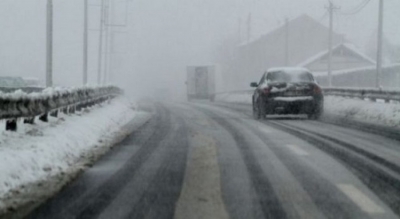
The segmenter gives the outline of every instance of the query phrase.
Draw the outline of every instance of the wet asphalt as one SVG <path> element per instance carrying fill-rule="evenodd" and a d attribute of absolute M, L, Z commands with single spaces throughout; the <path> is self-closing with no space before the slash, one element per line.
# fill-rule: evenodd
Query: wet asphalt
<path fill-rule="evenodd" d="M 33 211 L 27 218 L 124 218 L 292 218 L 324 218 L 328 219 L 345 218 L 400 218 L 400 142 L 394 138 L 340 125 L 334 125 L 326 122 L 308 120 L 301 117 L 276 117 L 261 121 L 257 121 L 252 118 L 250 106 L 246 105 L 212 104 L 208 103 L 151 103 L 145 108 L 152 113 L 151 119 L 114 148 L 63 190 Z"/>

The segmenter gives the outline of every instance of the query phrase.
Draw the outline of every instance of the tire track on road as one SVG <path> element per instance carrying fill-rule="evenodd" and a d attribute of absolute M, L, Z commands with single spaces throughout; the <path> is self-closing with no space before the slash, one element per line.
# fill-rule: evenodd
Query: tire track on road
<path fill-rule="evenodd" d="M 268 125 L 293 135 L 308 142 L 331 156 L 342 163 L 352 172 L 384 202 L 400 217 L 400 181 L 398 176 L 394 176 L 376 166 L 365 158 L 361 158 L 358 154 L 347 153 L 344 149 L 333 145 L 329 139 L 325 139 L 318 135 L 309 132 L 298 127 L 292 127 L 276 122 L 269 121 Z M 338 145 L 337 141 L 333 143 Z"/>
<path fill-rule="evenodd" d="M 208 110 L 201 108 L 198 109 L 211 118 L 221 126 L 225 128 L 232 136 L 236 142 L 246 166 L 250 176 L 252 184 L 257 194 L 258 201 L 260 204 L 263 214 L 265 218 L 278 218 L 283 219 L 287 218 L 286 212 L 284 210 L 268 178 L 256 158 L 251 148 L 252 148 L 245 139 L 245 136 L 226 120 L 220 117 Z"/>
<path fill-rule="evenodd" d="M 350 219 L 357 218 L 364 219 L 369 217 L 362 212 L 358 210 L 356 205 L 355 205 L 346 197 L 337 193 L 337 187 L 301 162 L 295 162 L 293 158 L 288 157 L 282 150 L 279 150 L 280 146 L 276 144 L 270 139 L 254 127 L 248 125 L 248 129 L 264 142 L 267 147 L 267 144 L 293 175 L 310 197 L 318 208 L 326 217 L 331 219 L 342 218 L 346 218 Z M 238 118 L 237 122 L 241 122 Z"/>
<path fill-rule="evenodd" d="M 360 158 L 361 154 L 354 153 L 356 150 L 349 154 L 342 150 L 338 149 L 338 147 L 334 148 L 330 144 L 326 144 L 327 139 L 321 142 L 321 136 L 314 137 L 311 141 L 310 136 L 295 129 L 302 129 L 297 127 L 290 129 L 285 129 L 272 125 L 284 123 L 284 121 L 278 121 L 267 120 L 262 123 L 295 136 L 303 140 L 320 149 L 340 162 L 347 168 L 380 198 L 395 214 L 400 215 L 400 201 L 399 203 L 400 195 L 399 191 L 400 184 L 399 180 L 386 172 L 381 170 L 370 163 L 366 163 L 364 158 Z M 303 175 L 297 174 L 296 178 L 303 179 L 307 181 L 301 180 L 303 185 L 312 189 L 308 189 L 309 194 L 314 196 L 312 187 L 308 186 L 308 180 L 313 178 L 313 175 L 309 175 L 305 179 Z M 379 163 L 389 169 L 393 167 L 394 173 L 397 166 L 394 164 L 392 165 L 387 161 Z M 322 206 L 321 210 L 328 212 L 327 215 L 331 215 L 329 212 L 334 213 L 336 212 L 326 206 Z M 374 156 L 373 154 L 369 154 L 369 159 L 377 161 L 383 161 L 378 157 Z M 247 116 L 251 116 L 243 109 L 233 109 L 233 111 L 239 111 L 239 113 L 243 113 Z M 302 171 L 298 166 L 294 166 L 291 170 Z M 345 214 L 345 218 L 352 218 L 352 214 Z M 316 204 L 321 205 L 320 201 L 316 200 Z M 258 134 L 258 137 L 263 138 L 261 134 Z M 237 119 L 240 124 L 244 122 Z M 225 109 L 227 106 L 223 106 Z M 354 159 L 358 159 L 355 162 Z M 333 186 L 332 189 L 336 189 Z"/>
<path fill-rule="evenodd" d="M 171 127 L 171 123 L 170 121 L 171 117 L 169 112 L 165 108 L 158 106 L 158 110 L 157 117 L 148 124 L 141 132 L 149 132 L 149 135 L 145 135 L 144 138 L 140 137 L 131 144 L 134 145 L 139 144 L 140 148 L 126 163 L 123 167 L 98 188 L 85 196 L 85 197 L 76 202 L 71 206 L 67 208 L 64 212 L 75 213 L 77 218 L 97 218 L 102 212 L 115 198 L 128 182 L 135 176 L 135 172 L 141 167 L 159 145 L 160 143 L 168 133 Z"/>
<path fill-rule="evenodd" d="M 323 134 L 308 130 L 304 129 L 300 129 L 302 130 L 330 141 L 336 144 L 352 151 L 357 154 L 361 155 L 368 159 L 369 159 L 374 162 L 385 167 L 398 174 L 400 174 L 400 166 L 381 157 L 375 154 L 369 152 L 355 145 L 351 144 L 339 139 Z M 285 125 L 290 125 L 286 123 L 285 123 Z M 296 127 L 298 129 L 299 129 L 297 125 Z"/>
<path fill-rule="evenodd" d="M 183 118 L 179 117 L 178 122 L 180 124 L 180 128 L 176 131 L 167 146 L 169 147 L 159 168 L 158 169 L 156 174 L 146 190 L 142 195 L 138 202 L 134 205 L 129 213 L 125 218 L 129 219 L 132 218 L 173 218 L 176 204 L 181 193 L 186 166 L 188 149 L 188 130 Z"/>

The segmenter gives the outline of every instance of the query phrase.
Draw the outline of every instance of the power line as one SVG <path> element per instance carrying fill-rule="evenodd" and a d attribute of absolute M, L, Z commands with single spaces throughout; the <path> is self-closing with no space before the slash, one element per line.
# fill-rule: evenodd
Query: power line
<path fill-rule="evenodd" d="M 347 15 L 347 16 L 356 14 L 360 12 L 369 4 L 371 0 L 364 0 L 364 1 L 359 4 L 359 5 L 348 11 L 344 12 L 337 12 L 341 15 Z"/>

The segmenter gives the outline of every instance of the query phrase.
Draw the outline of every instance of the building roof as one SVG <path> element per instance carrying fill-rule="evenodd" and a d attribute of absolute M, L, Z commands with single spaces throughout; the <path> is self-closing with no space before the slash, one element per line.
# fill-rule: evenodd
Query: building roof
<path fill-rule="evenodd" d="M 299 63 L 318 53 L 327 49 L 328 45 L 329 29 L 319 22 L 307 15 L 302 15 L 288 22 L 288 29 L 285 24 L 272 31 L 249 43 L 238 47 L 242 50 L 250 50 L 250 53 L 257 55 L 264 54 L 264 61 L 267 62 L 265 67 L 282 66 L 286 65 L 285 61 L 286 57 L 285 56 L 286 34 L 287 33 L 289 55 L 288 56 L 288 66 L 295 66 Z M 333 41 L 334 45 L 341 43 L 343 40 L 343 36 L 333 32 Z"/>
<path fill-rule="evenodd" d="M 275 68 L 270 68 L 266 71 L 269 72 L 274 72 L 279 71 L 286 72 L 297 73 L 297 72 L 301 73 L 305 72 L 309 72 L 309 70 L 305 68 L 301 67 L 273 67 Z"/>
<path fill-rule="evenodd" d="M 353 44 L 345 43 L 340 43 L 332 48 L 332 52 L 334 53 L 340 50 L 345 50 L 358 58 L 370 63 L 371 64 L 375 64 L 375 61 L 369 57 L 358 50 Z M 325 49 L 327 50 L 322 51 L 299 63 L 296 65 L 299 66 L 304 67 L 309 65 L 318 60 L 325 58 L 329 55 L 329 49 Z"/>

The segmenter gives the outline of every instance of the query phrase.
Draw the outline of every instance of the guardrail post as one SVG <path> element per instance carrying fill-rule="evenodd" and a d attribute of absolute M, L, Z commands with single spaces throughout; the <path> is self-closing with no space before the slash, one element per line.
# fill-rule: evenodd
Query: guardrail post
<path fill-rule="evenodd" d="M 90 100 L 89 102 L 88 100 L 87 107 L 91 107 L 95 104 L 92 103 L 94 102 Z"/>
<path fill-rule="evenodd" d="M 75 106 L 70 106 L 69 108 L 69 112 L 70 114 L 74 114 L 75 112 Z"/>
<path fill-rule="evenodd" d="M 76 111 L 82 111 L 83 106 L 81 105 L 83 104 L 79 103 L 76 105 Z"/>
<path fill-rule="evenodd" d="M 64 107 L 62 110 L 65 115 L 69 114 L 68 113 L 68 107 Z"/>
<path fill-rule="evenodd" d="M 58 110 L 56 110 L 52 112 L 51 111 L 50 116 L 54 117 L 58 117 Z"/>
<path fill-rule="evenodd" d="M 39 117 L 39 121 L 40 120 L 44 122 L 48 122 L 48 113 L 46 113 L 42 115 Z"/>
<path fill-rule="evenodd" d="M 17 119 L 10 119 L 6 121 L 6 130 L 9 131 L 17 131 Z"/>
<path fill-rule="evenodd" d="M 25 118 L 24 121 L 25 124 L 34 124 L 35 117 L 30 117 L 32 118 Z"/>

